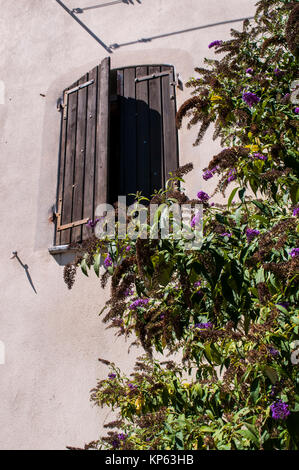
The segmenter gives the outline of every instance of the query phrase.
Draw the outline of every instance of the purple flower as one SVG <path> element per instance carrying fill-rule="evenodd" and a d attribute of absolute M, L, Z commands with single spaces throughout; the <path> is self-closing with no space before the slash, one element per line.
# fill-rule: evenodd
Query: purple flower
<path fill-rule="evenodd" d="M 194 325 L 195 328 L 202 329 L 208 329 L 213 327 L 213 326 L 212 322 L 208 322 L 206 323 L 198 323 Z"/>
<path fill-rule="evenodd" d="M 278 350 L 271 346 L 267 346 L 268 352 L 274 357 L 279 356 L 280 354 Z"/>
<path fill-rule="evenodd" d="M 94 228 L 99 221 L 100 219 L 98 218 L 93 221 L 92 218 L 91 220 L 90 218 L 86 224 L 88 227 L 93 228 Z"/>
<path fill-rule="evenodd" d="M 280 419 L 284 420 L 285 419 L 290 415 L 290 410 L 289 412 L 288 404 L 284 402 L 281 400 L 277 400 L 277 401 L 273 403 L 270 407 L 272 414 L 272 418 L 277 420 Z"/>
<path fill-rule="evenodd" d="M 127 251 L 125 252 L 129 252 L 131 250 L 131 246 L 129 245 L 128 245 L 125 250 Z"/>
<path fill-rule="evenodd" d="M 244 90 L 242 97 L 243 101 L 250 107 L 251 107 L 256 104 L 260 101 L 260 99 L 255 93 L 249 92 L 245 92 Z"/>
<path fill-rule="evenodd" d="M 203 191 L 199 191 L 197 194 L 198 199 L 202 202 L 205 202 L 209 200 L 210 198 L 210 196 L 206 193 Z"/>
<path fill-rule="evenodd" d="M 112 259 L 110 255 L 111 254 L 108 254 L 105 259 L 104 262 L 105 267 L 107 268 L 111 266 L 112 264 Z"/>
<path fill-rule="evenodd" d="M 227 181 L 230 182 L 235 180 L 237 176 L 236 175 L 236 169 L 234 168 L 229 171 Z"/>
<path fill-rule="evenodd" d="M 246 232 L 246 235 L 248 243 L 252 241 L 256 236 L 260 234 L 261 233 L 257 230 L 249 228 L 247 228 L 245 234 Z"/>
<path fill-rule="evenodd" d="M 197 212 L 193 218 L 192 217 L 191 223 L 191 227 L 193 228 L 199 224 L 200 220 L 200 212 Z"/>
<path fill-rule="evenodd" d="M 124 291 L 124 295 L 127 297 L 134 294 L 134 289 L 130 289 L 128 288 Z"/>
<path fill-rule="evenodd" d="M 228 232 L 224 232 L 224 233 L 219 234 L 220 236 L 225 237 L 231 237 L 232 235 L 232 234 Z"/>
<path fill-rule="evenodd" d="M 116 378 L 116 374 L 114 373 L 110 373 L 109 375 L 108 373 L 108 377 L 111 381 L 112 380 Z"/>
<path fill-rule="evenodd" d="M 162 321 L 165 317 L 165 315 L 163 313 L 161 316 L 160 314 L 160 318 Z"/>
<path fill-rule="evenodd" d="M 254 153 L 253 156 L 253 158 L 257 159 L 264 160 L 264 161 L 267 160 L 268 157 L 267 156 L 260 153 Z"/>
<path fill-rule="evenodd" d="M 194 283 L 194 287 L 200 287 L 201 285 L 201 281 L 198 281 Z"/>
<path fill-rule="evenodd" d="M 291 257 L 293 258 L 299 255 L 299 248 L 293 248 L 290 253 Z"/>
<path fill-rule="evenodd" d="M 208 45 L 208 48 L 212 48 L 213 47 L 222 45 L 222 40 L 216 40 L 212 42 Z"/>
<path fill-rule="evenodd" d="M 296 107 L 294 112 L 297 114 L 299 114 L 299 107 Z"/>
<path fill-rule="evenodd" d="M 120 443 L 118 439 L 114 439 L 112 442 L 112 447 L 116 449 L 117 448 L 119 447 Z"/>
<path fill-rule="evenodd" d="M 274 74 L 278 77 L 284 74 L 284 72 L 277 68 L 274 70 Z"/>
<path fill-rule="evenodd" d="M 216 168 L 211 169 L 213 170 L 206 170 L 203 174 L 203 178 L 204 180 L 208 180 L 214 176 L 214 172 L 216 171 Z"/>
<path fill-rule="evenodd" d="M 123 433 L 119 433 L 121 434 L 118 434 L 118 439 L 120 439 L 122 441 L 126 440 L 127 436 L 127 435 Z"/>
<path fill-rule="evenodd" d="M 254 70 L 251 68 L 247 68 L 246 71 L 247 74 L 253 74 Z"/>
<path fill-rule="evenodd" d="M 284 103 L 288 102 L 291 95 L 290 93 L 286 93 L 282 98 L 282 102 Z"/>
<path fill-rule="evenodd" d="M 136 310 L 139 307 L 141 307 L 148 304 L 149 300 L 150 299 L 139 299 L 141 298 L 137 299 L 131 304 L 130 304 L 129 308 L 132 310 Z"/>
<path fill-rule="evenodd" d="M 299 206 L 297 206 L 297 207 L 293 209 L 293 214 L 292 212 L 293 216 L 298 216 L 299 214 Z"/>

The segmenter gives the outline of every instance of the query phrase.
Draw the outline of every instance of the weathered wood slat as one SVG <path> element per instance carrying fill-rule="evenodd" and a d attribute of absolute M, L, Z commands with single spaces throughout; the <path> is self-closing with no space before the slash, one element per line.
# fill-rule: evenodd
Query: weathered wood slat
<path fill-rule="evenodd" d="M 117 171 L 118 187 L 118 192 L 117 190 L 113 192 L 114 199 L 117 194 L 122 195 L 126 195 L 125 184 L 125 150 L 124 146 L 125 138 L 125 110 L 124 87 L 124 70 L 117 70 L 117 93 L 118 97 L 119 117 L 119 127 L 120 125 L 119 134 L 119 142 L 120 140 L 119 149 L 119 153 L 118 158 L 115 158 L 115 163 L 118 163 Z"/>
<path fill-rule="evenodd" d="M 77 120 L 76 143 L 76 154 L 75 158 L 74 181 L 73 202 L 72 221 L 78 221 L 83 219 L 83 201 L 84 179 L 85 153 L 86 125 L 87 99 L 87 87 L 77 90 L 78 98 Z M 72 242 L 80 242 L 82 238 L 82 225 L 73 228 L 72 233 Z M 79 81 L 79 86 L 87 82 L 88 78 L 88 75 L 84 75 Z"/>
<path fill-rule="evenodd" d="M 149 116 L 150 112 L 149 107 L 148 82 L 146 81 L 136 82 L 136 93 L 137 115 L 136 131 L 137 133 L 137 159 L 136 163 L 137 167 L 137 189 L 142 191 L 143 195 L 147 197 L 150 196 L 150 148 L 151 144 L 150 140 L 149 127 L 150 121 Z M 147 73 L 147 66 L 136 68 L 136 78 Z"/>
<path fill-rule="evenodd" d="M 66 155 L 65 160 L 64 185 L 61 222 L 63 225 L 71 222 L 72 213 L 73 191 L 73 184 L 75 160 L 76 138 L 77 110 L 77 92 L 72 94 L 68 95 L 67 125 Z M 61 232 L 61 244 L 67 244 L 71 242 L 71 229 L 68 229 Z M 76 82 L 72 87 L 78 86 L 78 82 Z"/>
<path fill-rule="evenodd" d="M 163 139 L 162 126 L 161 103 L 161 78 L 156 78 L 149 81 L 149 96 L 150 118 L 150 162 L 151 192 L 154 192 L 155 189 L 159 190 L 163 186 L 164 176 L 164 167 L 163 163 L 164 159 L 163 152 Z M 160 66 L 149 67 L 149 73 L 160 73 Z"/>
<path fill-rule="evenodd" d="M 56 229 L 58 222 L 61 218 L 61 214 L 63 194 L 64 181 L 65 159 L 66 148 L 67 128 L 67 121 L 63 117 L 63 113 L 61 113 L 61 136 L 59 154 L 59 166 L 58 185 L 57 198 L 57 202 L 56 206 L 58 211 L 61 213 L 58 215 L 59 219 L 56 219 Z M 61 242 L 61 233 L 56 230 L 55 237 L 55 244 L 60 246 Z M 66 90 L 64 90 L 64 94 Z"/>
<path fill-rule="evenodd" d="M 160 78 L 162 81 L 162 95 L 163 117 L 164 152 L 164 162 L 165 180 L 169 179 L 169 173 L 175 170 L 178 166 L 177 131 L 175 125 L 175 97 L 174 92 L 175 88 L 169 83 L 174 80 L 174 74 Z M 162 66 L 160 70 L 164 71 L 170 68 L 166 66 Z M 173 96 L 173 99 L 170 97 Z"/>
<path fill-rule="evenodd" d="M 137 155 L 136 142 L 136 116 L 137 108 L 136 110 L 135 79 L 135 68 L 129 68 L 124 70 L 124 112 L 125 114 L 123 151 L 122 159 L 125 158 L 124 172 L 124 176 L 126 195 L 137 192 L 137 183 L 136 160 Z M 127 203 L 130 204 L 134 201 L 134 196 L 127 196 Z"/>
<path fill-rule="evenodd" d="M 109 109 L 110 105 L 109 94 L 110 57 L 106 57 L 99 66 L 98 81 L 98 90 L 97 94 L 98 98 L 97 111 L 97 122 L 96 145 L 95 179 L 94 212 L 99 204 L 106 203 L 108 199 L 108 165 L 109 143 Z"/>
<path fill-rule="evenodd" d="M 97 93 L 98 67 L 96 67 L 89 72 L 89 80 L 93 79 L 94 83 L 88 87 L 87 96 L 87 109 L 86 132 L 86 147 L 85 160 L 84 183 L 83 210 L 83 217 L 93 218 L 94 193 L 95 163 L 96 129 L 97 101 Z M 82 233 L 83 240 L 85 239 L 91 234 L 86 226 L 83 226 Z"/>

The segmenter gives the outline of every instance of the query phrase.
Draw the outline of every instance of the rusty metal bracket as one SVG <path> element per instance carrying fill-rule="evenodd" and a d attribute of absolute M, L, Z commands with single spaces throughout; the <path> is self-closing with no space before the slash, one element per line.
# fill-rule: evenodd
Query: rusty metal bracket
<path fill-rule="evenodd" d="M 172 70 L 170 70 L 166 71 L 157 73 L 153 73 L 153 74 L 141 77 L 139 77 L 135 78 L 135 82 L 137 83 L 139 82 L 148 80 L 165 76 L 170 75 L 168 74 L 172 73 Z"/>
<path fill-rule="evenodd" d="M 64 92 L 63 97 L 60 97 L 57 102 L 57 107 L 58 111 L 64 110 L 63 111 L 63 119 L 65 120 L 67 117 L 68 97 L 69 94 L 76 92 L 94 83 L 93 79 L 89 81 L 79 85 L 71 89 Z"/>
<path fill-rule="evenodd" d="M 62 203 L 62 199 L 59 199 L 58 206 L 58 212 L 55 213 L 57 220 L 56 230 L 59 231 L 65 230 L 71 228 L 82 225 L 86 224 L 88 222 L 89 218 L 87 218 L 75 221 L 67 224 L 61 225 L 61 215 Z"/>

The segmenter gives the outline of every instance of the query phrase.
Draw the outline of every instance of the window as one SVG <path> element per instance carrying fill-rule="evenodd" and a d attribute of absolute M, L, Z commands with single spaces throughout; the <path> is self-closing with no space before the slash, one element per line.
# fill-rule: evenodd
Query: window
<path fill-rule="evenodd" d="M 129 204 L 133 200 L 127 195 L 140 191 L 147 196 L 164 185 L 169 173 L 178 167 L 178 144 L 175 123 L 176 105 L 174 67 L 167 65 L 151 65 L 127 67 L 110 71 L 110 58 L 106 58 L 100 64 L 65 90 L 60 100 L 61 116 L 61 130 L 57 200 L 57 212 L 55 236 L 55 245 L 59 246 L 81 241 L 90 235 L 86 227 L 87 219 L 94 219 L 94 213 L 98 204 L 105 202 L 114 203 L 119 195 L 126 195 Z"/>

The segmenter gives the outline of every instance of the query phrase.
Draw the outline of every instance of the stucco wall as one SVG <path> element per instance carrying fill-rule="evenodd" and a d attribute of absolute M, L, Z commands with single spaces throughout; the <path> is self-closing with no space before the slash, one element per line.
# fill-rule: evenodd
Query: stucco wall
<path fill-rule="evenodd" d="M 56 101 L 63 88 L 77 79 L 108 55 L 107 51 L 89 34 L 54 0 L 0 0 L 1 19 L 0 68 L 0 91 L 5 88 L 0 101 L 0 146 L 1 264 L 0 269 L 1 291 L 0 339 L 5 345 L 6 353 L 5 364 L 0 366 L 0 449 L 63 449 L 67 445 L 79 446 L 97 437 L 108 412 L 93 407 L 89 401 L 89 390 L 108 372 L 97 360 L 98 357 L 110 357 L 125 370 L 130 368 L 136 354 L 126 355 L 128 344 L 114 338 L 110 330 L 106 330 L 97 315 L 108 294 L 100 288 L 98 279 L 94 275 L 89 279 L 79 275 L 73 290 L 69 293 L 62 279 L 62 267 L 47 251 L 53 240 L 53 226 L 48 220 L 51 207 L 55 201 L 60 120 L 56 107 Z M 195 66 L 202 64 L 204 56 L 214 56 L 207 46 L 212 40 L 228 38 L 230 27 L 239 27 L 242 23 L 232 21 L 254 15 L 254 0 L 140 0 L 132 4 L 116 3 L 109 6 L 91 9 L 77 15 L 106 45 L 133 42 L 115 49 L 111 55 L 112 67 L 156 63 L 168 63 L 174 65 L 185 82 L 192 74 Z M 200 171 L 219 147 L 211 138 L 212 131 L 208 133 L 200 147 L 192 147 L 196 130 L 186 131 L 186 125 L 179 134 L 181 164 L 191 161 L 196 162 L 196 169 L 187 179 L 187 189 L 192 198 L 199 189 L 211 191 L 210 182 L 203 182 Z M 88 7 L 112 2 L 105 0 L 63 0 L 67 8 Z M 18 260 L 9 258 L 16 249 L 23 264 L 27 264 L 32 284 Z M 188 89 L 177 94 L 178 106 L 188 95 Z M 144 43 L 140 38 L 153 38 Z"/>

